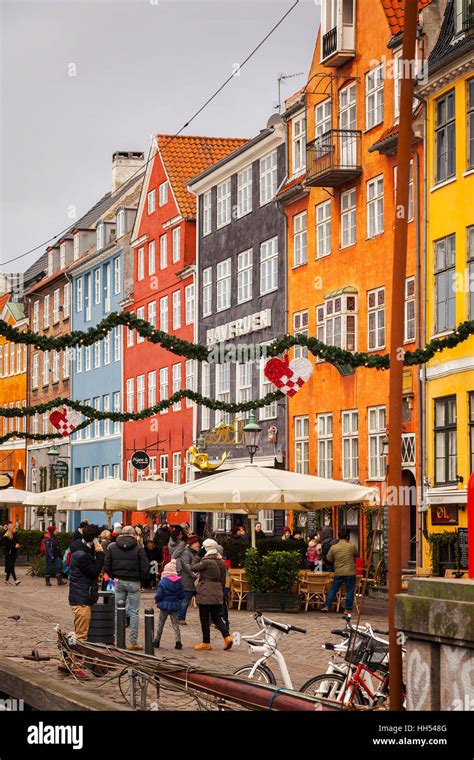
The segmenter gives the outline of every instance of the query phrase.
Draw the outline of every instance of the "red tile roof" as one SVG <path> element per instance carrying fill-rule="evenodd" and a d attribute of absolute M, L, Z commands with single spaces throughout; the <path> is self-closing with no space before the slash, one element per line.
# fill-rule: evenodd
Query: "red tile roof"
<path fill-rule="evenodd" d="M 396 35 L 403 31 L 404 23 L 404 16 L 405 0 L 381 0 L 392 34 Z M 418 0 L 418 8 L 420 12 L 434 0 Z"/>
<path fill-rule="evenodd" d="M 279 198 L 284 195 L 293 188 L 295 188 L 299 185 L 302 185 L 306 178 L 306 174 L 302 173 L 293 178 L 289 179 L 280 189 L 276 197 Z"/>
<path fill-rule="evenodd" d="M 166 169 L 172 189 L 181 213 L 186 218 L 196 217 L 196 205 L 195 196 L 189 192 L 186 186 L 187 182 L 246 143 L 248 139 L 240 138 L 218 138 L 202 136 L 178 136 L 159 134 L 155 138 Z"/>
<path fill-rule="evenodd" d="M 8 301 L 10 296 L 10 293 L 5 293 L 4 295 L 0 295 L 0 313 L 2 312 L 5 305 Z"/>

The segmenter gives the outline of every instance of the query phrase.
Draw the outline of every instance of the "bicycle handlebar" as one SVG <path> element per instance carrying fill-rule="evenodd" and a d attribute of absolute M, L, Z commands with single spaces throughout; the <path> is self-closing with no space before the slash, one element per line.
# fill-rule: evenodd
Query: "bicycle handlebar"
<path fill-rule="evenodd" d="M 384 629 L 377 628 L 373 627 L 375 628 L 372 628 L 373 632 L 384 635 L 389 635 L 389 631 Z"/>
<path fill-rule="evenodd" d="M 332 631 L 331 629 L 331 634 L 337 635 L 342 637 L 347 638 L 348 636 L 348 632 L 341 629 L 333 629 Z"/>
<path fill-rule="evenodd" d="M 307 632 L 307 630 L 291 625 L 290 628 L 295 631 L 298 632 L 302 632 L 300 633 L 306 634 Z"/>

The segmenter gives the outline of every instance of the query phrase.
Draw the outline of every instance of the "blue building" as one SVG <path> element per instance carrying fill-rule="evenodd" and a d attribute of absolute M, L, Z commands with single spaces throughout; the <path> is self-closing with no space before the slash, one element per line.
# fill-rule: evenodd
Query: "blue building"
<path fill-rule="evenodd" d="M 74 249 L 74 261 L 69 271 L 72 287 L 72 330 L 84 331 L 97 324 L 113 311 L 122 311 L 121 302 L 132 286 L 133 266 L 133 253 L 130 247 L 130 238 L 140 194 L 143 173 L 135 174 L 143 163 L 143 153 L 119 153 L 114 155 L 112 190 L 109 206 L 97 221 L 94 230 L 73 229 Z M 122 327 L 117 327 L 92 346 L 82 346 L 75 350 L 71 370 L 71 397 L 102 411 L 122 411 L 122 362 L 123 348 Z M 88 427 L 73 434 L 71 444 L 71 480 L 74 484 L 110 477 L 123 478 L 122 424 L 104 420 L 92 422 Z M 84 512 L 69 512 L 69 528 L 75 528 L 84 517 L 100 525 L 107 522 L 106 513 Z M 113 519 L 120 519 L 121 514 L 117 513 Z"/>

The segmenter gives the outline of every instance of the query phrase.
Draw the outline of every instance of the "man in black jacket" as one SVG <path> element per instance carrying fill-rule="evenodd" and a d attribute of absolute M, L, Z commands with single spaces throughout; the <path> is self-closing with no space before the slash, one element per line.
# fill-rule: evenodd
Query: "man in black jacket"
<path fill-rule="evenodd" d="M 136 651 L 143 650 L 138 643 L 138 632 L 140 601 L 140 588 L 149 576 L 150 565 L 143 546 L 138 543 L 133 526 L 126 526 L 115 542 L 110 544 L 107 550 L 104 567 L 105 573 L 116 580 L 115 591 L 116 603 L 129 601 L 130 631 L 128 649 Z"/>
<path fill-rule="evenodd" d="M 83 641 L 87 640 L 91 616 L 91 609 L 98 599 L 98 579 L 104 563 L 104 552 L 97 538 L 100 529 L 95 525 L 85 525 L 82 531 L 82 537 L 74 541 L 71 546 L 71 552 L 69 568 L 69 602 L 74 615 L 74 628 L 77 640 Z"/>

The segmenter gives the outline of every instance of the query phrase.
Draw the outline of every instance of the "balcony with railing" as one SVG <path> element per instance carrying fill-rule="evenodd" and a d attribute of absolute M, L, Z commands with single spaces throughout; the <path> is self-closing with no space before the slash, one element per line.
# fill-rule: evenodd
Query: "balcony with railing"
<path fill-rule="evenodd" d="M 474 32 L 474 0 L 462 0 L 462 27 L 463 31 L 468 32 Z"/>
<path fill-rule="evenodd" d="M 362 173 L 361 158 L 361 130 L 347 130 L 333 129 L 326 132 L 311 142 L 307 144 L 307 176 L 305 184 L 309 186 L 336 187 L 359 177 Z"/>
<path fill-rule="evenodd" d="M 340 66 L 355 55 L 355 0 L 323 0 L 322 9 L 321 32 L 321 64 L 329 66 Z"/>

